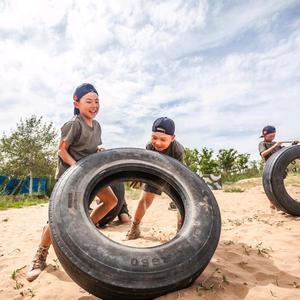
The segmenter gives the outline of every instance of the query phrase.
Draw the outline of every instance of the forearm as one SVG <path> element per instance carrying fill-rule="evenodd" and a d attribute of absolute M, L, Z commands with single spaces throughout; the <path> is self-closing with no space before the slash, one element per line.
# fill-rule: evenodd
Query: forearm
<path fill-rule="evenodd" d="M 275 149 L 277 145 L 274 145 L 268 149 L 264 150 L 266 151 L 261 152 L 261 154 L 259 154 L 263 157 L 266 157 L 267 156 Z"/>
<path fill-rule="evenodd" d="M 63 149 L 60 149 L 58 152 L 59 157 L 67 164 L 70 166 L 74 165 L 76 162 L 73 157 L 69 154 L 67 150 Z"/>

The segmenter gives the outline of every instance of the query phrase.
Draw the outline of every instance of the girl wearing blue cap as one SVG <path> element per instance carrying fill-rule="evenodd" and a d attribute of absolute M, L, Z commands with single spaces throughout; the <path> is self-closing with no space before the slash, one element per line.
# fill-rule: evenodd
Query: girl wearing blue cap
<path fill-rule="evenodd" d="M 92 84 L 85 83 L 76 88 L 73 96 L 74 110 L 74 117 L 63 125 L 61 129 L 61 138 L 59 143 L 56 179 L 58 180 L 67 169 L 81 159 L 100 150 L 99 145 L 102 145 L 101 136 L 101 129 L 100 124 L 94 119 L 99 111 L 99 102 L 98 93 Z M 41 272 L 46 266 L 46 259 L 51 242 L 49 225 L 47 224 L 43 229 L 40 245 L 34 258 L 31 270 L 27 274 L 27 280 L 32 281 L 38 277 Z M 118 200 L 109 186 L 98 192 L 97 195 L 102 201 L 102 205 L 97 206 L 92 212 L 90 216 L 93 223 L 96 223 L 112 209 L 116 206 Z"/>

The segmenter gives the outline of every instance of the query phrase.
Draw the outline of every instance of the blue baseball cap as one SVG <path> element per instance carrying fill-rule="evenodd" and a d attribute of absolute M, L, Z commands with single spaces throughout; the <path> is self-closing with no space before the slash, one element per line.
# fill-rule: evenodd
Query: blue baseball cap
<path fill-rule="evenodd" d="M 152 132 L 161 132 L 170 135 L 174 135 L 175 131 L 175 124 L 173 120 L 167 117 L 160 117 L 154 121 L 152 128 Z"/>
<path fill-rule="evenodd" d="M 264 127 L 262 131 L 262 135 L 260 136 L 261 138 L 268 134 L 272 133 L 276 133 L 276 128 L 274 126 L 268 125 Z"/>
<path fill-rule="evenodd" d="M 86 94 L 90 92 L 94 92 L 95 93 L 98 95 L 98 93 L 94 86 L 92 84 L 86 83 L 84 83 L 82 84 L 76 88 L 73 94 L 73 99 L 74 101 L 78 101 Z M 74 115 L 79 115 L 80 113 L 79 109 L 75 108 L 74 109 Z"/>

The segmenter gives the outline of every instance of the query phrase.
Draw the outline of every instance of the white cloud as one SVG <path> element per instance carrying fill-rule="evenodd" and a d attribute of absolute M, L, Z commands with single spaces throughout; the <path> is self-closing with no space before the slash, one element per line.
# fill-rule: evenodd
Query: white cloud
<path fill-rule="evenodd" d="M 178 138 L 188 147 L 208 146 L 217 149 L 221 147 L 234 147 L 257 156 L 257 138 L 262 127 L 268 122 L 278 126 L 279 138 L 300 136 L 296 121 L 299 115 L 300 37 L 299 18 L 290 19 L 289 15 L 297 5 L 297 1 L 255 1 L 234 3 L 202 1 L 95 1 L 90 0 L 85 2 L 71 1 L 8 1 L 0 2 L 0 80 L 3 87 L 0 93 L 0 110 L 1 130 L 8 132 L 20 118 L 34 114 L 43 115 L 47 121 L 53 121 L 58 129 L 72 114 L 72 92 L 79 83 L 91 81 L 100 90 L 101 110 L 98 120 L 102 123 L 104 145 L 109 147 L 124 146 L 143 146 L 147 141 L 153 120 L 162 115 L 170 116 L 176 120 Z"/>

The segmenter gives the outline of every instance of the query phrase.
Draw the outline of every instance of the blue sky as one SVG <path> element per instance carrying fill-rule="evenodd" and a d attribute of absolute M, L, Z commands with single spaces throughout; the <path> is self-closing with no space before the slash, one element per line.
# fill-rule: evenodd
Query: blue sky
<path fill-rule="evenodd" d="M 175 120 L 177 138 L 184 146 L 199 149 L 205 146 L 214 149 L 234 147 L 241 152 L 251 153 L 253 159 L 258 159 L 257 149 L 258 137 L 264 125 L 271 124 L 277 126 L 278 140 L 300 138 L 300 2 L 295 0 L 235 1 L 189 1 L 185 0 L 155 1 L 98 1 L 30 1 L 0 0 L 0 80 L 2 87 L 0 91 L 0 121 L 1 131 L 9 134 L 19 120 L 33 114 L 44 117 L 45 122 L 52 121 L 57 128 L 73 116 L 72 93 L 76 86 L 84 82 L 92 82 L 100 93 L 101 111 L 97 117 L 103 128 L 103 144 L 106 148 L 130 146 L 143 147 L 148 140 L 154 119 L 161 116 L 169 116 Z"/>

